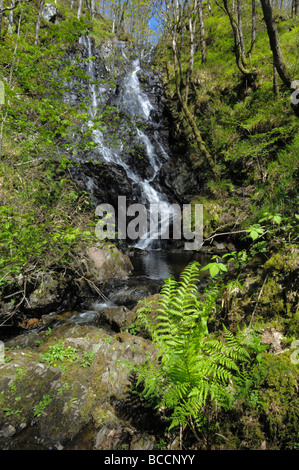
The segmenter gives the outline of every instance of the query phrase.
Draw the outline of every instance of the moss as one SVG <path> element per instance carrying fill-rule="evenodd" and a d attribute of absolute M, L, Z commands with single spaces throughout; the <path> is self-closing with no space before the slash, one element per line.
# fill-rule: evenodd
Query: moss
<path fill-rule="evenodd" d="M 219 419 L 218 436 L 216 440 L 220 447 L 224 445 L 225 449 L 236 450 L 252 450 L 256 449 L 279 450 L 286 450 L 295 449 L 298 442 L 299 410 L 298 383 L 298 375 L 299 367 L 291 362 L 290 351 L 279 355 L 265 353 L 261 362 L 256 370 L 256 378 L 259 382 L 258 402 L 254 406 L 249 404 L 243 399 L 239 399 L 228 412 L 223 412 Z"/>
<path fill-rule="evenodd" d="M 286 324 L 286 328 L 288 335 L 292 337 L 299 338 L 299 311 L 297 310 L 294 314 L 291 310 L 288 314 L 288 318 L 285 323 Z"/>
<path fill-rule="evenodd" d="M 262 420 L 264 429 L 272 448 L 287 449 L 293 449 L 297 441 L 297 434 L 299 426 L 299 414 L 298 377 L 299 367 L 291 362 L 290 352 L 286 352 L 278 357 L 272 354 L 266 354 L 264 367 L 267 367 L 267 376 L 264 385 L 260 391 L 260 396 L 262 411 Z"/>
<path fill-rule="evenodd" d="M 299 252 L 298 247 L 294 245 L 289 245 L 291 246 L 284 247 L 283 251 L 280 251 L 272 255 L 269 260 L 265 263 L 264 268 L 266 273 L 273 275 L 277 275 L 282 274 L 285 276 L 290 276 L 294 274 L 298 271 Z"/>
<path fill-rule="evenodd" d="M 260 300 L 260 310 L 264 317 L 273 317 L 275 316 L 284 315 L 286 311 L 283 298 L 283 286 L 272 278 L 271 278 L 265 283 Z"/>
<path fill-rule="evenodd" d="M 203 205 L 203 222 L 204 226 L 203 229 L 203 233 L 204 237 L 208 237 L 220 224 L 222 213 L 223 208 L 220 201 L 213 200 L 209 200 L 199 196 L 197 196 L 192 199 L 191 203 L 192 205 L 201 204 Z"/>

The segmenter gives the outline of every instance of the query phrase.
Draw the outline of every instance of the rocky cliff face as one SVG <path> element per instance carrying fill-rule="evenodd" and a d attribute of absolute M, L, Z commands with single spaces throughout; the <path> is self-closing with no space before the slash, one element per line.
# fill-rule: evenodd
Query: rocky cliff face
<path fill-rule="evenodd" d="M 192 195 L 200 192 L 202 185 L 200 175 L 194 173 L 190 160 L 184 155 L 174 155 L 170 148 L 175 148 L 175 134 L 170 128 L 169 113 L 162 83 L 151 67 L 151 51 L 141 51 L 122 41 L 107 42 L 96 47 L 91 38 L 86 36 L 81 38 L 76 48 L 70 52 L 68 60 L 78 61 L 86 77 L 72 80 L 69 93 L 65 94 L 65 100 L 76 105 L 83 100 L 89 102 L 90 122 L 86 125 L 93 129 L 89 137 L 93 142 L 93 149 L 86 151 L 79 147 L 78 153 L 74 159 L 80 166 L 74 165 L 73 172 L 81 187 L 90 193 L 95 206 L 101 203 L 108 203 L 117 208 L 117 196 L 126 196 L 128 205 L 135 203 L 141 203 L 147 206 L 152 203 L 167 202 L 189 203 Z"/>

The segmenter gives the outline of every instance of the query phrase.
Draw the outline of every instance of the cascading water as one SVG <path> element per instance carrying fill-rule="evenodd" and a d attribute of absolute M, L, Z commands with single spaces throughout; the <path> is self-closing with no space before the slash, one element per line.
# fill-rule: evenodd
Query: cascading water
<path fill-rule="evenodd" d="M 89 97 L 91 101 L 89 109 L 89 111 L 92 117 L 94 117 L 96 113 L 97 107 L 97 91 L 95 83 L 95 81 L 94 64 L 92 58 L 92 42 L 90 37 L 88 36 L 81 36 L 79 39 L 79 44 L 83 45 L 87 50 L 88 52 L 88 65 L 87 70 L 89 78 L 90 76 L 89 83 Z"/>
<path fill-rule="evenodd" d="M 125 43 L 116 43 L 123 66 L 115 89 L 109 90 L 109 79 L 115 71 L 108 59 L 107 48 L 104 54 L 94 49 L 92 41 L 87 35 L 80 38 L 80 44 L 85 49 L 81 52 L 86 61 L 85 71 L 89 78 L 87 87 L 82 82 L 79 87 L 85 90 L 82 97 L 88 97 L 90 119 L 88 125 L 92 130 L 92 138 L 96 147 L 92 152 L 79 154 L 76 158 L 80 164 L 76 175 L 93 198 L 95 205 L 108 203 L 115 204 L 118 195 L 123 196 L 122 189 L 127 190 L 128 197 L 133 203 L 138 202 L 148 209 L 155 204 L 159 206 L 160 223 L 143 238 L 139 238 L 135 243 L 136 250 L 129 252 L 134 268 L 134 275 L 122 285 L 107 291 L 107 299 L 92 305 L 90 309 L 74 315 L 70 320 L 82 323 L 90 322 L 98 312 L 112 305 L 123 305 L 128 291 L 127 305 L 136 305 L 131 290 L 142 297 L 158 292 L 161 286 L 161 280 L 171 275 L 178 276 L 184 267 L 194 258 L 199 259 L 199 254 L 186 251 L 160 250 L 165 226 L 168 231 L 172 214 L 169 210 L 170 204 L 161 183 L 163 171 L 163 165 L 172 160 L 167 146 L 168 126 L 163 117 L 163 109 L 159 107 L 161 89 L 158 80 L 147 72 L 143 66 L 146 56 L 131 59 L 132 52 Z M 114 139 L 115 127 L 101 123 L 101 128 L 97 128 L 96 123 L 106 105 L 114 107 L 118 113 L 118 138 Z M 100 165 L 89 163 L 93 160 L 103 163 Z M 140 84 L 144 76 L 144 87 Z M 139 149 L 143 157 L 139 160 Z"/>
<path fill-rule="evenodd" d="M 97 145 L 96 150 L 104 162 L 116 164 L 124 170 L 129 180 L 141 190 L 142 200 L 139 202 L 148 208 L 154 205 L 159 205 L 160 222 L 149 232 L 148 230 L 144 237 L 140 238 L 135 246 L 141 249 L 152 249 L 159 246 L 159 240 L 163 232 L 164 225 L 168 229 L 172 214 L 168 210 L 169 203 L 159 184 L 157 182 L 158 173 L 168 156 L 159 139 L 159 133 L 156 129 L 153 135 L 147 134 L 146 128 L 156 128 L 157 124 L 151 119 L 151 111 L 155 108 L 146 93 L 142 90 L 138 76 L 141 68 L 139 59 L 134 59 L 130 65 L 130 69 L 127 75 L 123 81 L 123 85 L 117 105 L 118 110 L 130 117 L 133 123 L 136 137 L 144 149 L 148 160 L 147 177 L 141 176 L 138 171 L 138 167 L 132 167 L 129 162 L 124 161 L 123 155 L 123 150 L 121 145 L 115 148 L 110 147 L 105 144 L 103 130 L 93 129 L 93 140 Z M 87 72 L 89 77 L 89 83 L 90 111 L 91 119 L 88 125 L 93 126 L 93 120 L 97 113 L 98 107 L 98 92 L 95 84 L 96 82 L 95 64 L 93 58 L 92 40 L 87 36 L 80 37 L 80 42 L 86 49 L 88 56 L 88 61 Z M 124 53 L 123 56 L 128 61 L 127 57 Z M 159 156 L 157 152 L 155 149 L 159 149 Z"/>

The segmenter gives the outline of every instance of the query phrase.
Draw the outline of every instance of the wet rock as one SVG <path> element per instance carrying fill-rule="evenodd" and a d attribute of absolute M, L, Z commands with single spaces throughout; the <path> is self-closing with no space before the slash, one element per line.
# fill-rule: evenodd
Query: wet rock
<path fill-rule="evenodd" d="M 133 320 L 134 316 L 130 310 L 123 306 L 115 307 L 105 308 L 98 313 L 95 317 L 93 323 L 98 326 L 102 325 L 106 325 L 114 331 L 117 332 L 126 328 L 132 323 L 132 318 Z"/>
<path fill-rule="evenodd" d="M 110 428 L 109 425 L 104 425 L 101 429 L 97 434 L 96 438 L 95 447 L 98 450 L 117 450 L 127 448 L 128 450 L 128 443 L 130 439 L 130 434 L 129 429 L 120 425 L 115 423 L 114 427 Z"/>
<path fill-rule="evenodd" d="M 117 290 L 110 295 L 110 299 L 116 304 L 125 306 L 129 308 L 133 308 L 140 301 L 146 297 L 156 294 L 160 289 L 162 283 L 160 282 L 148 281 L 146 285 L 142 280 L 138 286 L 131 285 L 128 281 L 128 285 L 122 288 Z"/>
<path fill-rule="evenodd" d="M 87 249 L 86 256 L 82 262 L 84 264 L 88 274 L 88 279 L 94 282 L 104 282 L 113 279 L 119 279 L 126 280 L 133 268 L 132 264 L 128 256 L 123 253 L 114 246 L 106 244 L 101 247 L 91 247 Z"/>
<path fill-rule="evenodd" d="M 53 273 L 47 272 L 39 272 L 35 284 L 37 286 L 29 296 L 27 308 L 26 307 L 27 312 L 38 312 L 42 311 L 44 314 L 49 313 L 59 307 L 65 297 L 68 286 L 66 279 Z"/>
<path fill-rule="evenodd" d="M 164 164 L 161 170 L 161 178 L 164 182 L 164 186 L 171 192 L 172 192 L 177 200 L 184 203 L 189 203 L 194 194 L 200 194 L 203 190 L 204 184 L 204 180 L 199 177 L 201 176 L 193 170 L 191 164 L 185 159 L 181 158 L 176 155 Z"/>
<path fill-rule="evenodd" d="M 137 186 L 133 184 L 126 174 L 125 170 L 116 164 L 110 163 L 109 164 L 105 163 L 99 164 L 83 161 L 80 165 L 80 170 L 76 167 L 72 168 L 72 172 L 80 187 L 88 191 L 94 203 L 95 207 L 100 204 L 108 203 L 112 205 L 116 212 L 116 216 L 117 218 L 118 200 L 118 196 L 126 196 L 128 205 L 130 205 L 141 200 L 141 193 Z M 95 152 L 93 154 L 89 154 L 88 158 L 92 157 L 96 160 L 100 160 L 101 156 Z M 81 157 L 84 161 L 84 156 Z"/>

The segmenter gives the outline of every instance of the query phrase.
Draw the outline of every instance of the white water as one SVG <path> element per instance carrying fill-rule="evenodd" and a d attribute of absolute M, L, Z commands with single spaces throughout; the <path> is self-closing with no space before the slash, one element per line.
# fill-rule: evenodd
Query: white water
<path fill-rule="evenodd" d="M 91 102 L 89 110 L 92 117 L 96 116 L 97 104 L 97 91 L 96 87 L 95 82 L 94 63 L 92 59 L 92 42 L 89 36 L 81 36 L 79 39 L 79 44 L 82 44 L 88 51 L 88 74 L 90 78 L 89 83 L 89 96 L 91 100 Z"/>
<path fill-rule="evenodd" d="M 97 150 L 105 162 L 115 163 L 124 169 L 129 179 L 140 187 L 142 191 L 142 203 L 149 209 L 151 205 L 164 203 L 164 207 L 160 212 L 160 222 L 155 231 L 147 234 L 147 238 L 140 239 L 135 246 L 141 249 L 149 249 L 153 245 L 153 241 L 161 237 L 161 227 L 166 226 L 167 229 L 171 216 L 166 208 L 169 204 L 165 196 L 152 185 L 163 163 L 157 154 L 153 143 L 147 133 L 136 126 L 136 133 L 146 152 L 150 166 L 150 177 L 146 179 L 141 178 L 122 158 L 122 148 L 110 148 L 105 145 L 103 132 L 99 130 L 93 130 L 93 137 L 94 141 L 97 145 Z M 154 107 L 150 101 L 149 97 L 142 90 L 138 77 L 138 73 L 141 69 L 139 60 L 137 59 L 132 62 L 131 71 L 124 80 L 124 84 L 119 105 L 120 109 L 129 115 L 137 118 L 142 118 L 146 125 L 152 123 L 150 114 Z M 90 111 L 91 119 L 89 125 L 93 126 L 93 119 L 96 115 L 98 106 L 97 93 L 96 85 L 93 83 L 96 81 L 94 60 L 91 59 L 88 63 L 90 106 Z M 89 59 L 93 57 L 92 44 L 90 37 L 80 37 L 80 43 L 86 47 Z M 159 140 L 158 134 L 155 138 L 155 144 L 159 147 L 164 160 L 168 158 L 167 154 Z"/>
<path fill-rule="evenodd" d="M 137 58 L 132 64 L 133 70 L 127 78 L 125 82 L 125 86 L 122 99 L 122 104 L 124 108 L 129 114 L 134 115 L 139 115 L 148 120 L 150 116 L 150 113 L 153 108 L 151 103 L 146 94 L 142 92 L 139 80 L 137 75 L 140 70 L 140 64 Z"/>

